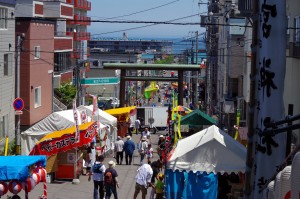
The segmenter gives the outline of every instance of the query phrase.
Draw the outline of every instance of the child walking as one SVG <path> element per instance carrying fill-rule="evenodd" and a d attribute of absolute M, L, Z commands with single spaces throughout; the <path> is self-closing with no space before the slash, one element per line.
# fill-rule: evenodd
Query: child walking
<path fill-rule="evenodd" d="M 157 181 L 155 185 L 156 199 L 163 199 L 164 197 L 164 184 L 163 179 L 164 181 L 164 175 L 160 173 L 160 174 L 157 175 Z"/>
<path fill-rule="evenodd" d="M 153 155 L 153 148 L 152 148 L 150 143 L 149 142 L 146 154 L 148 162 L 148 164 L 151 164 L 151 162 Z"/>

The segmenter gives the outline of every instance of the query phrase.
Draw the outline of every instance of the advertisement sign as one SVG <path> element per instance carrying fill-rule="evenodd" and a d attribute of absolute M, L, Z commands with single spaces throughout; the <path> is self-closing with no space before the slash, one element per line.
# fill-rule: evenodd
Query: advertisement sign
<path fill-rule="evenodd" d="M 76 142 L 77 142 L 81 141 L 78 139 L 80 139 L 79 137 L 79 133 L 78 120 L 78 114 L 76 106 L 76 99 L 74 99 L 73 102 L 73 111 L 75 126 L 76 131 L 75 132 L 75 136 Z"/>
<path fill-rule="evenodd" d="M 35 146 L 30 153 L 30 155 L 43 155 L 50 156 L 56 154 L 60 152 L 64 152 L 81 146 L 89 144 L 97 134 L 97 126 L 96 122 L 91 122 L 89 123 L 84 124 L 88 128 L 81 129 L 79 134 L 80 138 L 80 142 L 76 143 L 75 140 L 76 140 L 75 135 L 75 129 L 74 127 L 64 130 L 51 133 L 53 134 L 53 138 L 51 140 L 50 138 L 35 145 Z M 60 137 L 56 137 L 56 135 L 61 135 Z"/>
<path fill-rule="evenodd" d="M 284 112 L 283 93 L 285 73 L 286 68 L 285 63 L 286 59 L 285 55 L 286 45 L 286 0 L 260 0 L 258 5 L 259 15 L 258 34 L 257 61 L 256 78 L 257 100 L 255 109 L 257 118 L 255 127 L 256 133 L 254 138 L 255 154 L 253 169 L 253 176 L 255 176 L 253 184 L 253 194 L 252 198 L 258 199 L 262 198 L 262 189 L 270 180 L 277 170 L 278 166 L 282 164 L 285 158 L 286 140 L 286 133 L 281 133 L 274 136 L 264 134 L 266 127 L 265 125 L 273 121 L 278 121 L 284 119 L 285 110 Z"/>
<path fill-rule="evenodd" d="M 67 163 L 74 163 L 75 161 L 75 153 L 67 153 Z"/>

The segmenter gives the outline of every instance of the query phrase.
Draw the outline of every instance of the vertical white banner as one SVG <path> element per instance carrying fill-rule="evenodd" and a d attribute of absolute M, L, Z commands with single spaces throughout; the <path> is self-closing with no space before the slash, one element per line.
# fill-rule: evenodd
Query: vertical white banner
<path fill-rule="evenodd" d="M 286 145 L 286 133 L 281 133 L 274 136 L 258 135 L 258 133 L 266 130 L 265 124 L 271 121 L 276 121 L 284 119 L 284 113 L 283 93 L 285 73 L 285 60 L 286 38 L 286 0 L 259 0 L 258 11 L 259 9 L 258 42 L 257 70 L 256 83 L 257 92 L 256 115 L 256 125 L 255 148 L 255 159 L 253 167 L 254 169 L 253 196 L 252 198 L 258 199 L 262 198 L 262 189 L 269 180 L 275 173 L 279 165 L 284 161 Z"/>
<path fill-rule="evenodd" d="M 73 111 L 75 126 L 75 140 L 76 144 L 78 142 L 80 142 L 80 132 L 78 124 L 78 114 L 76 104 L 76 99 L 74 99 L 73 102 Z"/>
<path fill-rule="evenodd" d="M 97 101 L 97 97 L 95 96 L 93 96 L 93 109 L 92 116 L 92 120 L 97 122 L 97 130 L 99 134 L 99 131 L 98 131 L 100 127 L 99 114 L 99 110 Z"/>

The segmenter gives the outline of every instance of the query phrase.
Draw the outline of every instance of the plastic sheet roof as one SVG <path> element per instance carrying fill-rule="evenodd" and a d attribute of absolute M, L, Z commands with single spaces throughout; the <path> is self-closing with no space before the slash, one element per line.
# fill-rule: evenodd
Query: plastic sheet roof
<path fill-rule="evenodd" d="M 46 156 L 40 155 L 36 156 L 0 156 L 0 181 L 8 181 L 12 180 L 25 181 L 28 177 L 30 174 L 30 166 L 40 162 L 43 167 L 47 166 L 46 165 Z"/>

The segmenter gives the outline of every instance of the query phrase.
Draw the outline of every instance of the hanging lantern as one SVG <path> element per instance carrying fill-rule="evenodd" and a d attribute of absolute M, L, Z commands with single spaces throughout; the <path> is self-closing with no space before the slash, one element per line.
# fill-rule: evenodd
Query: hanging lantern
<path fill-rule="evenodd" d="M 14 194 L 18 194 L 21 190 L 21 183 L 17 181 L 11 181 L 9 184 L 8 188 L 10 192 Z"/>
<path fill-rule="evenodd" d="M 46 182 L 46 177 L 47 173 L 46 169 L 42 168 L 40 168 L 38 172 L 38 173 L 40 176 L 40 181 Z"/>
<path fill-rule="evenodd" d="M 0 197 L 4 195 L 8 192 L 8 187 L 6 183 L 4 182 L 0 182 Z"/>
<path fill-rule="evenodd" d="M 33 173 L 32 175 L 32 179 L 33 179 L 36 185 L 41 181 L 41 177 L 40 177 L 39 173 Z"/>
<path fill-rule="evenodd" d="M 26 190 L 26 185 L 27 187 L 27 192 L 29 192 L 34 189 L 34 188 L 36 185 L 35 180 L 32 178 L 30 177 L 29 176 L 25 182 L 22 182 L 22 188 L 25 192 Z"/>

